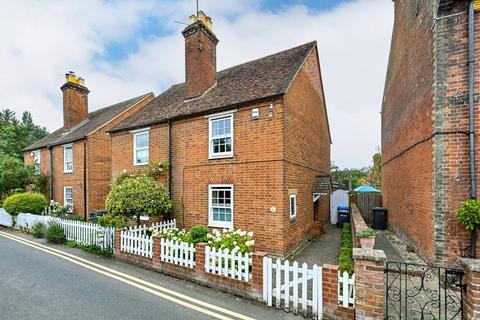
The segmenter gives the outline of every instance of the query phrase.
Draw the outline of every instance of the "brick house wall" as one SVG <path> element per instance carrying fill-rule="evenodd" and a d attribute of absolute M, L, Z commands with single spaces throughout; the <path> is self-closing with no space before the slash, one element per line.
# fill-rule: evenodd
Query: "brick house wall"
<path fill-rule="evenodd" d="M 172 194 L 174 202 L 174 213 L 178 224 L 188 229 L 196 225 L 208 225 L 208 184 L 234 184 L 233 227 L 255 232 L 255 246 L 261 250 L 285 255 L 311 235 L 313 220 L 312 186 L 316 175 L 329 173 L 330 145 L 327 120 L 323 104 L 317 55 L 315 50 L 298 75 L 285 98 L 269 99 L 237 107 L 233 114 L 233 157 L 222 159 L 209 159 L 208 131 L 209 119 L 203 115 L 176 121 L 172 125 Z M 112 133 L 112 173 L 114 177 L 123 171 L 138 172 L 139 166 L 133 166 L 133 132 Z M 164 123 L 150 126 L 149 131 L 149 161 L 168 161 L 168 125 Z M 297 189 L 297 220 L 289 221 L 289 189 Z M 259 120 L 252 120 L 252 108 L 259 108 Z M 268 117 L 271 103 L 273 107 L 272 117 Z M 272 206 L 276 212 L 271 212 Z"/>
<path fill-rule="evenodd" d="M 69 173 L 64 173 L 64 145 L 53 146 L 51 151 L 53 159 L 53 199 L 63 205 L 64 201 L 64 187 L 73 187 L 73 210 L 75 214 L 83 216 L 85 211 L 85 194 L 87 197 L 87 216 L 89 216 L 89 211 L 103 209 L 105 208 L 105 199 L 110 189 L 109 184 L 111 180 L 111 139 L 107 132 L 109 130 L 127 117 L 140 109 L 147 103 L 153 99 L 153 94 L 138 103 L 106 124 L 90 134 L 84 139 L 79 140 L 72 143 L 73 153 L 73 172 Z M 41 172 L 50 177 L 50 152 L 48 148 L 42 148 L 40 162 Z M 31 150 L 24 153 L 24 161 L 28 164 L 33 164 L 33 158 Z M 86 153 L 87 181 L 87 189 L 85 193 L 84 168 L 85 164 L 84 153 Z"/>
<path fill-rule="evenodd" d="M 468 1 L 436 1 L 435 6 L 429 1 L 395 1 L 395 22 L 382 109 L 382 193 L 384 205 L 389 209 L 388 222 L 391 228 L 408 238 L 414 244 L 421 255 L 429 262 L 450 262 L 468 253 L 469 236 L 455 220 L 455 211 L 460 201 L 470 198 L 470 188 L 468 142 L 468 101 L 468 14 Z M 476 33 L 480 32 L 478 14 L 476 14 Z M 478 36 L 475 47 L 479 49 Z M 478 59 L 476 65 L 478 82 Z M 461 14 L 442 19 L 456 13 Z M 475 113 L 480 111 L 476 104 Z M 477 147 L 477 161 L 480 152 Z"/>
<path fill-rule="evenodd" d="M 285 208 L 289 209 L 289 195 L 292 191 L 297 193 L 297 217 L 291 220 L 288 213 L 284 216 L 285 229 L 287 242 L 286 247 L 287 252 L 293 249 L 310 236 L 314 221 L 314 204 L 312 200 L 312 187 L 317 175 L 328 175 L 330 171 L 330 136 L 323 92 L 317 49 L 316 46 L 298 73 L 285 97 L 285 131 L 284 135 L 285 153 L 285 179 L 284 194 Z M 326 202 L 324 198 L 318 209 L 318 216 L 324 217 L 329 215 L 329 207 L 325 206 Z"/>

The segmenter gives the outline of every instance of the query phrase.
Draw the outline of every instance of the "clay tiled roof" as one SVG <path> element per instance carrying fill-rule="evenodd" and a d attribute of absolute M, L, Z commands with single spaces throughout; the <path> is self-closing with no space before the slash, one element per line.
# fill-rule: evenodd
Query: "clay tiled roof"
<path fill-rule="evenodd" d="M 330 176 L 326 175 L 327 176 L 317 176 L 315 179 L 313 189 L 313 193 L 323 193 L 330 194 L 332 191 L 332 182 Z"/>
<path fill-rule="evenodd" d="M 217 82 L 215 86 L 208 90 L 201 97 L 192 99 L 186 101 L 186 87 L 184 83 L 174 85 L 150 102 L 141 110 L 132 115 L 112 129 L 111 132 L 143 127 L 172 119 L 210 112 L 252 101 L 282 94 L 286 92 L 298 71 L 316 44 L 315 40 L 294 48 L 271 55 L 217 72 Z"/>
<path fill-rule="evenodd" d="M 152 93 L 148 93 L 98 110 L 89 113 L 86 120 L 83 121 L 66 131 L 63 127 L 57 130 L 24 149 L 26 151 L 38 149 L 50 146 L 58 145 L 76 141 L 85 138 L 88 134 L 102 126 L 112 119 L 128 109 L 148 96 L 152 95 Z"/>

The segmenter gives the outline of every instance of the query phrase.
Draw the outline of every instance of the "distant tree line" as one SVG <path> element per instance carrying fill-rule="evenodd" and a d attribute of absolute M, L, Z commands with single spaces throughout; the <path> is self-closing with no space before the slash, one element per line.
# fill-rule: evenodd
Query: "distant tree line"
<path fill-rule="evenodd" d="M 46 128 L 34 124 L 31 113 L 27 111 L 23 112 L 21 119 L 17 119 L 15 112 L 9 109 L 0 110 L 0 205 L 5 197 L 16 192 L 25 191 L 30 184 L 35 188 L 39 186 L 40 180 L 44 185 L 46 180 L 42 175 L 35 175 L 34 165 L 25 165 L 23 161 L 23 149 L 42 138 L 48 134 Z"/>
<path fill-rule="evenodd" d="M 381 155 L 379 150 L 373 155 L 372 160 L 372 165 L 367 167 L 357 168 L 351 168 L 341 169 L 333 163 L 331 169 L 331 176 L 334 183 L 341 185 L 348 186 L 351 182 L 352 189 L 353 189 L 362 185 L 369 185 L 380 190 L 381 188 Z"/>

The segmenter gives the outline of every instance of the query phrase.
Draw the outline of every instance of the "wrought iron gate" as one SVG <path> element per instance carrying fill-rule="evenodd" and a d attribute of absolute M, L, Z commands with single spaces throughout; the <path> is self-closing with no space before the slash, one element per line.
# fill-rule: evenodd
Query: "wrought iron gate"
<path fill-rule="evenodd" d="M 391 262 L 387 262 L 386 267 L 386 319 L 395 319 L 414 320 L 418 319 L 441 320 L 463 319 L 463 310 L 462 305 L 465 286 L 462 282 L 463 270 L 407 263 Z"/>

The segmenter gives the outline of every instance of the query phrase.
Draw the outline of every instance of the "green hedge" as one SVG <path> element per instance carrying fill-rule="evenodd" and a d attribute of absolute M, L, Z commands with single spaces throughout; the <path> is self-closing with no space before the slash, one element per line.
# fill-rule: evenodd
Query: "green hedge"
<path fill-rule="evenodd" d="M 44 211 L 48 204 L 48 202 L 44 195 L 40 194 L 23 193 L 19 193 L 10 196 L 6 198 L 3 205 L 5 210 L 10 214 L 14 216 L 18 215 L 19 213 L 23 213 L 40 214 Z"/>
<path fill-rule="evenodd" d="M 352 236 L 351 227 L 349 223 L 344 223 L 343 226 L 341 240 L 341 245 L 339 255 L 339 268 L 342 272 L 346 270 L 349 274 L 353 274 L 354 270 L 353 247 L 353 240 Z"/>

